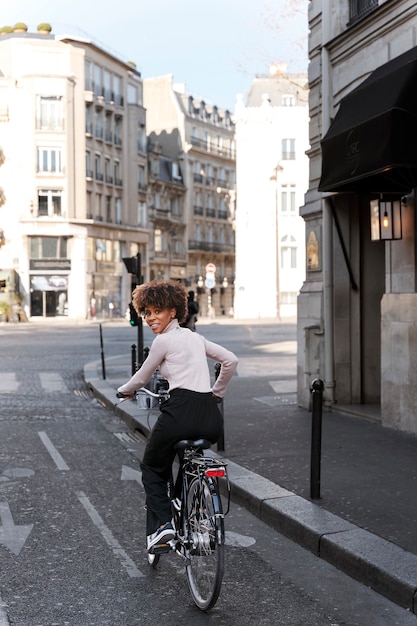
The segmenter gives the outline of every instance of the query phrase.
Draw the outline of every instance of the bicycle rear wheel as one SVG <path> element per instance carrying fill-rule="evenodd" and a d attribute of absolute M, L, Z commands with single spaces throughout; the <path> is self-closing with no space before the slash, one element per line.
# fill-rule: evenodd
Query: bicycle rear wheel
<path fill-rule="evenodd" d="M 186 505 L 186 517 L 188 521 L 187 537 L 189 542 L 188 561 L 186 569 L 190 590 L 195 603 L 201 610 L 207 610 L 213 607 L 217 600 L 220 592 L 224 571 L 224 522 L 219 494 L 214 479 L 196 478 L 190 482 Z"/>

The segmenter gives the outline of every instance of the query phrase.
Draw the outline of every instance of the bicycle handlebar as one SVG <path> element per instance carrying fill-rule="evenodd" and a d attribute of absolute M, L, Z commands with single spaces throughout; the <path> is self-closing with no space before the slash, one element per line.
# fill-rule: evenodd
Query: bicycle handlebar
<path fill-rule="evenodd" d="M 125 394 L 121 392 L 116 392 L 116 397 L 122 399 L 126 399 L 132 396 L 136 396 L 138 392 L 144 392 L 148 395 L 152 397 L 157 398 L 165 397 L 169 394 L 167 389 L 160 389 L 158 393 L 155 393 L 151 391 L 146 388 L 143 387 L 138 389 L 133 393 L 135 394 Z"/>

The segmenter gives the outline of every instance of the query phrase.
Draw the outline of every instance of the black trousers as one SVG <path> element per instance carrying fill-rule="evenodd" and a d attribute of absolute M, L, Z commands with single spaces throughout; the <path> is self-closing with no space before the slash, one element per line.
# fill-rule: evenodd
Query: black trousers
<path fill-rule="evenodd" d="M 141 465 L 143 483 L 146 495 L 147 515 L 147 523 L 146 534 L 150 535 L 161 525 L 172 519 L 171 505 L 167 492 L 167 484 L 171 476 L 173 462 L 176 454 L 174 447 L 179 440 L 193 438 L 205 438 L 214 443 L 218 440 L 222 433 L 223 419 L 216 400 L 211 393 L 201 393 L 183 389 L 176 389 L 170 392 L 170 398 L 161 408 L 161 412 L 148 440 Z"/>

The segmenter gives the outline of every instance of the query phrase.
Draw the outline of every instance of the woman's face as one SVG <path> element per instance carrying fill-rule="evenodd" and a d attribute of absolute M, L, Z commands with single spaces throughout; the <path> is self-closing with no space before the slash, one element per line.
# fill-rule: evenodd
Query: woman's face
<path fill-rule="evenodd" d="M 154 307 L 150 305 L 145 308 L 143 313 L 143 317 L 148 325 L 155 334 L 159 334 L 164 331 L 168 324 L 175 318 L 176 312 L 175 308 L 167 309 L 163 309 Z"/>

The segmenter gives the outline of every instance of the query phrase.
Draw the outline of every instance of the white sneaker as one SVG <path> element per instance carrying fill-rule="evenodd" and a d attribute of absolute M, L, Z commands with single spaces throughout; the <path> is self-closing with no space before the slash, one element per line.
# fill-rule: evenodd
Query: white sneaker
<path fill-rule="evenodd" d="M 151 552 L 155 545 L 165 544 L 175 537 L 175 532 L 171 522 L 167 522 L 166 524 L 162 526 L 154 533 L 148 536 L 147 537 L 147 548 L 148 552 Z"/>

